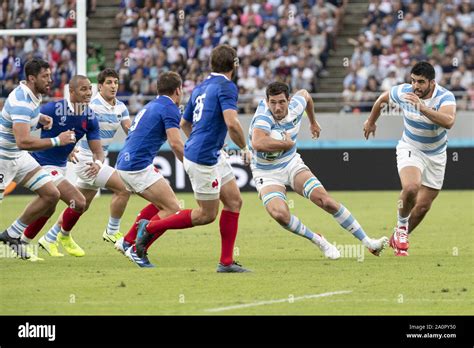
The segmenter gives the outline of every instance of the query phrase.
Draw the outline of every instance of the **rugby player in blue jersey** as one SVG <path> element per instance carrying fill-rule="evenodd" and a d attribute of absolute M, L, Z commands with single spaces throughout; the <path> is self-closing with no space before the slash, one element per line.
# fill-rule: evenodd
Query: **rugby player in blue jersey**
<path fill-rule="evenodd" d="M 89 176 L 96 176 L 104 157 L 100 140 L 98 121 L 93 111 L 88 107 L 92 94 L 92 86 L 87 77 L 80 75 L 74 75 L 69 82 L 70 98 L 44 104 L 41 108 L 41 113 L 52 118 L 52 129 L 41 128 L 41 138 L 54 138 L 65 130 L 74 130 L 76 142 L 85 135 L 92 149 L 96 163 L 89 164 Z M 75 256 L 83 256 L 84 252 L 75 242 L 70 233 L 71 229 L 70 225 L 71 215 L 82 214 L 85 209 L 86 203 L 85 198 L 74 185 L 66 179 L 66 168 L 69 155 L 76 144 L 72 143 L 66 146 L 53 148 L 32 153 L 37 162 L 50 174 L 54 183 L 60 192 L 60 198 L 69 206 L 62 214 L 61 234 L 57 237 L 68 253 Z M 22 238 L 26 242 L 30 242 L 37 234 L 48 220 L 48 216 L 43 216 L 28 226 Z M 44 242 L 47 235 L 39 239 L 39 244 L 53 256 L 63 256 L 57 249 L 56 240 Z"/>
<path fill-rule="evenodd" d="M 251 157 L 241 125 L 238 119 L 237 107 L 238 93 L 237 87 L 232 80 L 234 72 L 237 68 L 237 58 L 236 51 L 228 45 L 219 45 L 211 52 L 211 74 L 199 85 L 195 88 L 187 105 L 181 123 L 181 127 L 188 138 L 185 145 L 183 165 L 190 179 L 199 208 L 182 210 L 164 219 L 154 218 L 150 221 L 144 220 L 139 223 L 139 229 L 136 244 L 137 255 L 141 257 L 146 250 L 146 246 L 169 229 L 180 229 L 212 223 L 218 215 L 220 200 L 224 205 L 219 222 L 221 238 L 221 256 L 216 272 L 228 273 L 249 271 L 233 260 L 233 251 L 238 229 L 238 222 L 242 201 L 233 171 L 222 150 L 228 130 L 231 138 L 242 151 L 244 162 L 248 163 Z"/>

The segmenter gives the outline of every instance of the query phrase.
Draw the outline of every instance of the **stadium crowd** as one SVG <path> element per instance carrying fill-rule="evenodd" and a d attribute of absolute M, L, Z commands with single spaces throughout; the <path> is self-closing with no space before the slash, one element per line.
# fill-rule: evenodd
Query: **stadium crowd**
<path fill-rule="evenodd" d="M 409 72 L 412 65 L 421 60 L 428 60 L 436 69 L 436 82 L 454 92 L 468 92 L 461 96 L 457 96 L 458 110 L 474 110 L 474 8 L 470 0 L 450 0 L 442 1 L 430 0 L 421 2 L 406 0 L 369 0 L 368 15 L 364 20 L 364 26 L 357 38 L 349 41 L 355 46 L 343 85 L 344 112 L 370 111 L 373 102 L 379 94 L 394 85 L 409 81 Z"/>
<path fill-rule="evenodd" d="M 310 0 L 298 1 L 280 0 L 258 1 L 215 0 L 205 1 L 194 0 L 180 1 L 122 0 L 116 19 L 122 30 L 114 62 L 106 62 L 100 47 L 89 43 L 87 64 L 88 76 L 94 83 L 99 70 L 112 65 L 121 73 L 119 96 L 126 97 L 132 114 L 142 107 L 145 97 L 156 95 L 156 78 L 161 72 L 171 70 L 179 72 L 183 78 L 186 95 L 209 73 L 208 58 L 212 48 L 221 43 L 227 43 L 236 48 L 239 56 L 238 84 L 241 94 L 262 95 L 265 84 L 276 79 L 289 83 L 294 91 L 303 88 L 316 92 L 318 77 L 328 73 L 325 69 L 329 51 L 335 47 L 336 35 L 343 16 L 346 0 Z M 74 36 L 52 35 L 48 37 L 35 36 L 25 37 L 0 37 L 0 77 L 1 97 L 6 97 L 23 77 L 24 62 L 33 57 L 45 58 L 52 67 L 54 86 L 49 97 L 62 98 L 64 85 L 76 71 L 76 45 Z M 75 0 L 5 0 L 0 7 L 0 28 L 12 29 L 29 28 L 66 28 L 75 26 L 74 14 Z M 94 12 L 96 1 L 90 1 L 92 7 Z M 255 101 L 251 98 L 249 106 Z"/>
<path fill-rule="evenodd" d="M 123 0 L 122 9 L 116 18 L 118 24 L 122 26 L 121 40 L 115 55 L 115 69 L 121 73 L 121 95 L 131 95 L 129 106 L 131 114 L 143 105 L 143 95 L 154 95 L 156 78 L 161 72 L 171 70 L 179 72 L 183 78 L 185 91 L 188 95 L 192 90 L 209 72 L 208 60 L 212 47 L 226 42 L 237 49 L 239 58 L 238 84 L 240 94 L 263 95 L 264 86 L 276 78 L 290 84 L 293 90 L 305 88 L 312 92 L 316 91 L 318 77 L 327 73 L 325 68 L 330 48 L 334 48 L 335 37 L 344 11 L 344 3 L 340 1 L 307 0 L 303 1 L 274 0 L 249 2 L 245 1 L 153 1 Z M 252 106 L 254 100 L 253 96 L 247 105 Z"/>

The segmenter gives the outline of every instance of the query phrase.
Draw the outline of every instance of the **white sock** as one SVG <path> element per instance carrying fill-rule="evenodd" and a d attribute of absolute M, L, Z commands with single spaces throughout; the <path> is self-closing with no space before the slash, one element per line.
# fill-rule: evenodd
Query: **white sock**
<path fill-rule="evenodd" d="M 117 218 L 109 217 L 109 219 L 107 227 L 107 233 L 111 235 L 112 235 L 116 234 L 119 230 L 120 226 L 120 218 Z"/>
<path fill-rule="evenodd" d="M 401 217 L 399 213 L 397 215 L 397 228 L 404 227 L 407 232 L 408 230 L 408 223 L 410 215 L 409 215 L 406 217 Z"/>
<path fill-rule="evenodd" d="M 18 219 L 13 222 L 13 224 L 8 228 L 7 229 L 7 233 L 10 237 L 15 238 L 20 238 L 20 237 L 23 233 L 25 230 L 27 226 Z"/>

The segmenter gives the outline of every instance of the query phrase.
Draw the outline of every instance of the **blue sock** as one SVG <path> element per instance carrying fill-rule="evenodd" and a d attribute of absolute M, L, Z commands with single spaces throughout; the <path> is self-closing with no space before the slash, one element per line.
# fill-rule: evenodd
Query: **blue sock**
<path fill-rule="evenodd" d="M 361 241 L 363 241 L 367 236 L 363 229 L 358 222 L 352 215 L 350 211 L 341 204 L 339 210 L 333 216 L 340 225 L 342 227 L 353 234 L 355 237 Z"/>
<path fill-rule="evenodd" d="M 107 233 L 111 235 L 112 235 L 116 234 L 119 230 L 120 226 L 120 218 L 116 219 L 118 218 L 109 217 L 109 219 L 107 227 Z"/>
<path fill-rule="evenodd" d="M 46 240 L 51 243 L 55 243 L 57 239 L 57 237 L 61 229 L 60 225 L 56 224 L 46 233 L 45 238 Z"/>
<path fill-rule="evenodd" d="M 314 243 L 319 245 L 322 240 L 322 238 L 319 234 L 315 233 L 314 233 L 301 222 L 296 216 L 292 215 L 291 214 L 290 223 L 286 226 L 281 225 L 287 230 L 293 233 L 301 236 L 312 241 Z"/>
<path fill-rule="evenodd" d="M 6 229 L 8 235 L 13 238 L 19 238 L 23 233 L 27 226 L 27 225 L 23 223 L 22 223 L 19 219 L 15 220 L 11 226 Z"/>

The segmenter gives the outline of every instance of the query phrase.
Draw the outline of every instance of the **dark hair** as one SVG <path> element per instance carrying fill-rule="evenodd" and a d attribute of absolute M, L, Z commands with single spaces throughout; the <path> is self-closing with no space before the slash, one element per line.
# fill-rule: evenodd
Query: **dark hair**
<path fill-rule="evenodd" d="M 119 75 L 118 74 L 115 70 L 110 68 L 106 68 L 99 73 L 98 78 L 98 82 L 99 84 L 103 84 L 105 81 L 107 77 L 111 77 L 119 79 Z"/>
<path fill-rule="evenodd" d="M 411 74 L 417 75 L 425 77 L 430 81 L 435 79 L 435 71 L 432 65 L 429 63 L 425 61 L 421 61 L 417 63 L 416 63 L 411 70 Z"/>
<path fill-rule="evenodd" d="M 178 88 L 182 85 L 182 80 L 180 76 L 180 75 L 175 72 L 171 71 L 163 73 L 158 77 L 157 86 L 157 90 L 159 95 L 166 95 L 171 96 L 175 91 Z"/>
<path fill-rule="evenodd" d="M 40 73 L 42 69 L 49 69 L 50 65 L 44 60 L 38 58 L 34 58 L 25 63 L 25 69 L 24 67 L 26 80 L 28 80 L 28 76 L 32 75 L 36 77 Z"/>
<path fill-rule="evenodd" d="M 211 53 L 211 68 L 212 72 L 221 73 L 226 73 L 231 71 L 234 69 L 236 62 L 237 54 L 235 49 L 228 45 L 219 45 L 213 49 Z"/>
<path fill-rule="evenodd" d="M 266 89 L 266 94 L 267 100 L 268 100 L 270 96 L 280 95 L 278 94 L 284 93 L 287 99 L 289 98 L 289 87 L 287 84 L 280 82 L 271 82 Z"/>

